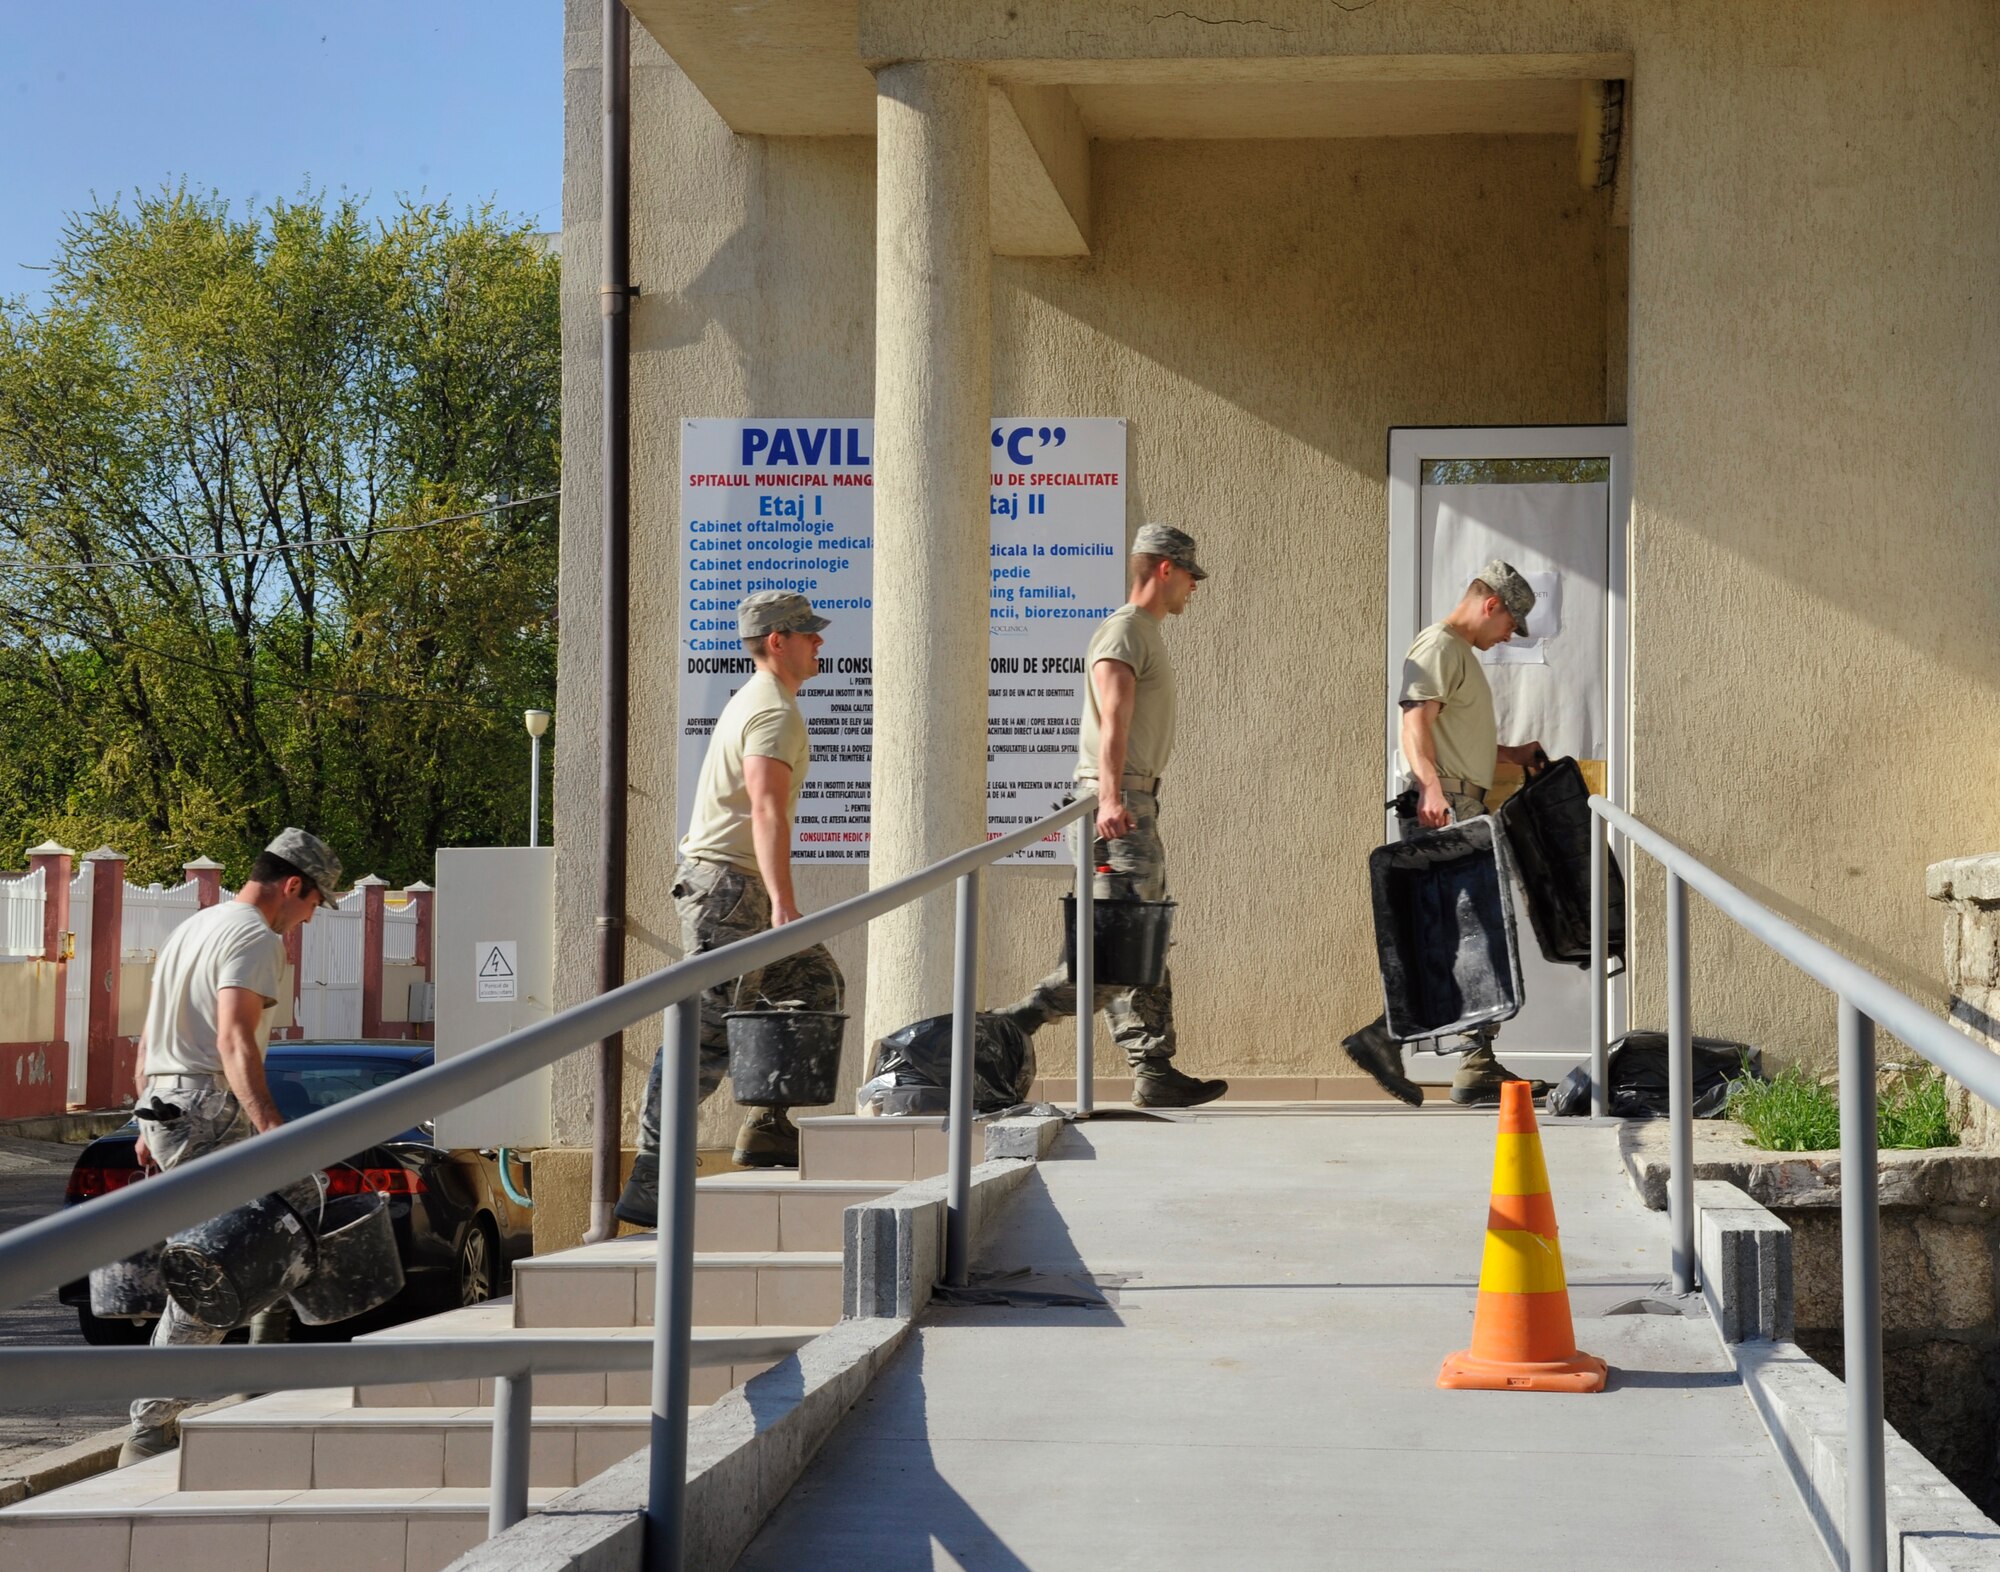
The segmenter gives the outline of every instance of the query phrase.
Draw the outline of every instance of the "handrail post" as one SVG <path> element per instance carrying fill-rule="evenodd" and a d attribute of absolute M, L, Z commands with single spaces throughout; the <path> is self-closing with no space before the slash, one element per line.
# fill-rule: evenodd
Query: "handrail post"
<path fill-rule="evenodd" d="M 532 1425 L 532 1371 L 525 1367 L 516 1373 L 498 1375 L 495 1379 L 488 1532 L 489 1538 L 499 1535 L 527 1516 Z"/>
<path fill-rule="evenodd" d="M 1601 817 L 1592 811 L 1589 815 L 1590 837 L 1590 996 L 1589 1019 L 1590 1064 L 1590 1100 L 1592 1117 L 1602 1118 L 1608 1115 L 1608 918 L 1606 908 L 1607 825 Z"/>
<path fill-rule="evenodd" d="M 1888 1560 L 1885 1496 L 1885 1456 L 1879 1242 L 1876 1065 L 1874 1023 L 1843 997 L 1839 1013 L 1842 1262 L 1848 1473 L 1846 1524 L 1847 1567 L 1853 1572 L 1886 1572 Z"/>
<path fill-rule="evenodd" d="M 945 1282 L 950 1287 L 966 1286 L 970 1243 L 969 1197 L 972 1154 L 979 927 L 980 873 L 976 869 L 959 877 L 956 887 L 956 906 L 952 1052 L 949 1096 L 946 1255 Z"/>
<path fill-rule="evenodd" d="M 1074 962 L 1077 1077 L 1075 1107 L 1077 1118 L 1089 1118 L 1094 1111 L 1094 1046 L 1095 1022 L 1094 939 L 1094 874 L 1093 849 L 1095 812 L 1094 808 L 1074 825 L 1077 837 Z"/>
<path fill-rule="evenodd" d="M 698 995 L 678 1002 L 664 1014 L 660 1181 L 656 1265 L 649 1490 L 645 1529 L 645 1565 L 649 1572 L 681 1572 L 683 1561 L 693 1290 L 700 1000 Z"/>
<path fill-rule="evenodd" d="M 1693 1200 L 1693 1089 L 1686 889 L 1681 877 L 1670 869 L 1666 871 L 1670 1137 L 1671 1168 L 1668 1191 L 1673 1289 L 1676 1294 L 1688 1294 L 1696 1288 Z"/>

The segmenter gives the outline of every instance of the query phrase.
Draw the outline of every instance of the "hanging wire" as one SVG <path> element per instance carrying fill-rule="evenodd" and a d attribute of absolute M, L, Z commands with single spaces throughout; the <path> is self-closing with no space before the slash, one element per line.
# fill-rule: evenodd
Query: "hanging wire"
<path fill-rule="evenodd" d="M 49 563 L 0 558 L 0 569 L 19 572 L 55 574 L 126 569 L 180 562 L 192 563 L 259 558 L 369 540 L 376 537 L 420 531 L 470 521 L 558 498 L 559 491 L 549 491 L 464 513 L 405 524 L 375 527 L 367 530 L 250 548 L 202 553 L 169 553 L 125 559 L 108 559 L 69 563 Z"/>

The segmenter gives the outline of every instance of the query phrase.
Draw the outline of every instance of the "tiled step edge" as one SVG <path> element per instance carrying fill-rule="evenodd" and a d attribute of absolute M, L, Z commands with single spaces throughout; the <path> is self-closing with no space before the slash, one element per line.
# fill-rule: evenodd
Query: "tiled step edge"
<path fill-rule="evenodd" d="M 689 1427 L 686 1563 L 691 1567 L 730 1566 L 857 1399 L 900 1346 L 913 1324 L 906 1316 L 847 1319 L 780 1364 L 714 1404 Z M 450 1572 L 517 1572 L 522 1566 L 575 1571 L 639 1567 L 650 1470 L 649 1448 L 612 1467 L 591 1482 L 554 1498 L 538 1515 L 453 1562 Z M 974 1170 L 973 1239 L 998 1198 L 1020 1185 L 1036 1158 L 1047 1155 L 1065 1122 L 1058 1118 L 1018 1118 L 988 1123 L 987 1161 Z M 912 1243 L 925 1231 L 921 1220 L 933 1204 L 930 1182 L 919 1182 L 869 1205 L 901 1211 Z M 877 1258 L 895 1262 L 901 1254 L 892 1250 Z"/>

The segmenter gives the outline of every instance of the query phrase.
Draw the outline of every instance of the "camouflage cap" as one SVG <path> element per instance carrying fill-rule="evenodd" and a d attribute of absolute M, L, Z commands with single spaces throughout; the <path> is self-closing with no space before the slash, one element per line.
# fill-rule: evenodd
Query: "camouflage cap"
<path fill-rule="evenodd" d="M 1192 536 L 1172 526 L 1159 523 L 1141 525 L 1133 544 L 1133 553 L 1162 557 L 1189 572 L 1197 582 L 1209 576 L 1196 560 L 1196 544 Z"/>
<path fill-rule="evenodd" d="M 746 640 L 780 632 L 816 633 L 830 626 L 828 619 L 815 615 L 809 601 L 804 595 L 789 591 L 767 590 L 748 595 L 740 604 L 737 611 L 739 636 Z"/>
<path fill-rule="evenodd" d="M 1508 562 L 1497 558 L 1492 560 L 1477 573 L 1477 580 L 1484 583 L 1500 600 L 1513 619 L 1517 636 L 1530 637 L 1527 618 L 1535 606 L 1536 596 L 1524 577 Z"/>
<path fill-rule="evenodd" d="M 269 854 L 283 859 L 311 880 L 327 903 L 335 902 L 342 871 L 341 863 L 330 847 L 317 837 L 299 828 L 286 827 L 264 848 Z"/>

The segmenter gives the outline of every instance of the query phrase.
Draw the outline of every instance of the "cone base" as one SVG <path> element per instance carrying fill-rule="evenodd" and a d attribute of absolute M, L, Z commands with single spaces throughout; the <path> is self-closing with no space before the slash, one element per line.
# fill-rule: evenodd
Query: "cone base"
<path fill-rule="evenodd" d="M 1607 1365 L 1602 1359 L 1580 1352 L 1569 1360 L 1549 1362 L 1501 1361 L 1480 1358 L 1467 1349 L 1446 1358 L 1436 1383 L 1440 1388 L 1464 1390 L 1520 1390 L 1583 1393 L 1603 1391 L 1607 1377 Z"/>

